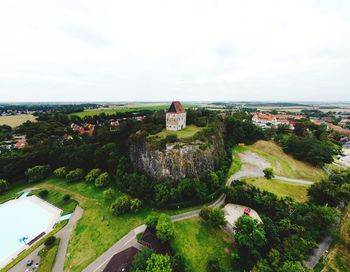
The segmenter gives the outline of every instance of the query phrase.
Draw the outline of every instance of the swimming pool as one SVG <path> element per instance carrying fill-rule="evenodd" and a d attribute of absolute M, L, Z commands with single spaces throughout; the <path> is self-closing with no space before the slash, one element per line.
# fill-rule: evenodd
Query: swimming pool
<path fill-rule="evenodd" d="M 30 247 L 20 240 L 24 237 L 28 238 L 24 242 L 28 243 L 36 237 L 44 232 L 47 233 L 51 231 L 55 224 L 59 221 L 61 210 L 41 199 L 35 196 L 31 196 L 29 197 L 12 200 L 0 205 L 0 218 L 1 222 L 0 227 L 0 268 L 4 266 L 17 256 L 17 254 Z"/>

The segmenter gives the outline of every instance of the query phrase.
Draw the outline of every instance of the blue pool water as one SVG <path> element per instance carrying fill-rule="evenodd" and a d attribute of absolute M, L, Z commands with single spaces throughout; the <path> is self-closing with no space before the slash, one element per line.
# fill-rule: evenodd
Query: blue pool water
<path fill-rule="evenodd" d="M 64 215 L 60 217 L 60 221 L 64 221 L 65 220 L 70 219 L 70 218 L 72 214 L 67 214 L 65 215 Z"/>
<path fill-rule="evenodd" d="M 14 200 L 12 200 L 0 205 L 0 218 L 1 222 L 0 227 L 0 267 L 4 265 L 4 262 L 8 262 L 8 258 L 13 256 L 15 254 L 24 249 L 24 243 L 19 240 L 22 237 L 28 237 L 27 243 L 41 233 L 47 231 L 54 223 L 54 221 L 59 214 L 57 216 L 57 212 L 53 211 L 51 207 L 45 209 L 45 203 L 43 204 L 37 201 L 33 201 L 33 197 L 27 197 Z"/>

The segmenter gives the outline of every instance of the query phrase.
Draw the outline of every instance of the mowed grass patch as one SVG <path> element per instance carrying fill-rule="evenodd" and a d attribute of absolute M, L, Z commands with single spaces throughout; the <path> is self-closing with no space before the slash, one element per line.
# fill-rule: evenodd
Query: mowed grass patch
<path fill-rule="evenodd" d="M 232 242 L 226 233 L 220 229 L 216 230 L 203 223 L 199 217 L 180 221 L 175 223 L 175 237 L 171 243 L 171 244 L 175 251 L 184 255 L 185 261 L 189 271 L 198 272 L 208 271 L 206 269 L 208 260 L 212 258 L 218 258 L 225 272 L 226 271 L 232 271 L 230 263 L 230 253 L 232 252 L 233 248 Z"/>
<path fill-rule="evenodd" d="M 45 198 L 41 198 L 44 200 L 61 209 L 62 209 L 63 213 L 61 214 L 64 215 L 69 214 L 73 212 L 77 204 L 77 202 L 73 199 L 72 198 L 69 200 L 65 202 L 64 200 L 63 202 L 63 196 L 66 195 L 62 193 L 54 190 L 48 190 L 48 196 Z M 41 196 L 39 194 L 42 189 L 37 189 L 39 190 L 31 191 L 31 194 L 35 195 L 39 197 Z"/>
<path fill-rule="evenodd" d="M 348 205 L 343 216 L 341 220 L 339 232 L 340 237 L 340 241 L 335 244 L 331 247 L 330 251 L 324 261 L 324 267 L 321 272 L 332 272 L 336 271 L 337 272 L 350 271 L 350 213 L 350 205 Z"/>
<path fill-rule="evenodd" d="M 306 202 L 308 198 L 307 195 L 307 190 L 309 187 L 309 185 L 305 185 L 288 182 L 279 180 L 274 180 L 276 179 L 269 180 L 263 177 L 258 177 L 254 178 L 243 178 L 246 182 L 253 185 L 258 188 L 262 190 L 268 191 L 275 194 L 280 197 L 290 197 L 299 202 Z"/>
<path fill-rule="evenodd" d="M 247 149 L 258 154 L 270 163 L 276 175 L 284 176 L 290 178 L 301 179 L 313 181 L 320 181 L 328 177 L 327 176 L 326 173 L 320 168 L 313 166 L 312 165 L 295 159 L 290 155 L 286 154 L 278 144 L 272 141 L 266 141 L 260 140 L 250 146 L 246 146 Z"/>
<path fill-rule="evenodd" d="M 52 270 L 56 256 L 58 251 L 60 240 L 61 239 L 57 238 L 56 239 L 53 245 L 49 246 L 50 247 L 44 246 L 44 247 L 38 254 L 40 257 L 40 261 L 39 266 L 37 271 L 40 272 L 45 272 L 52 271 Z"/>
<path fill-rule="evenodd" d="M 177 135 L 178 138 L 181 139 L 189 138 L 193 136 L 203 128 L 198 127 L 194 125 L 189 125 L 185 127 L 187 128 L 177 131 L 169 131 L 165 129 L 158 133 L 151 136 L 157 136 L 161 138 L 164 138 L 169 135 Z"/>
<path fill-rule="evenodd" d="M 36 117 L 30 114 L 19 114 L 21 115 L 4 116 L 0 116 L 0 125 L 7 125 L 11 127 L 16 127 L 22 124 L 27 121 L 35 122 L 36 121 Z"/>

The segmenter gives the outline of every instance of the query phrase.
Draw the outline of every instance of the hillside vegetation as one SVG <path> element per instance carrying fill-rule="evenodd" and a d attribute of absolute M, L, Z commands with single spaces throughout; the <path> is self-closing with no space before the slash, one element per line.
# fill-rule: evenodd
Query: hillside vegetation
<path fill-rule="evenodd" d="M 320 271 L 325 272 L 337 272 L 350 271 L 350 261 L 349 263 L 350 257 L 350 204 L 346 210 L 340 224 L 340 241 L 333 246 L 330 251 L 325 261 L 325 267 Z"/>
<path fill-rule="evenodd" d="M 282 148 L 276 143 L 272 141 L 266 141 L 260 140 L 250 146 L 246 146 L 247 149 L 258 154 L 270 163 L 276 175 L 283 176 L 290 178 L 303 179 L 313 181 L 321 181 L 327 177 L 325 172 L 321 169 L 312 165 L 295 159 L 291 156 L 283 152 Z"/>

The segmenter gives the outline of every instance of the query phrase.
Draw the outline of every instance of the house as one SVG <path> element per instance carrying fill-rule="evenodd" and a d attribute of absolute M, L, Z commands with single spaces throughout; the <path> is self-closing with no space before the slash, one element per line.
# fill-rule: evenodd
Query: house
<path fill-rule="evenodd" d="M 22 149 L 28 145 L 28 142 L 25 140 L 21 140 L 17 142 L 16 141 L 15 148 L 18 149 Z"/>
<path fill-rule="evenodd" d="M 104 268 L 103 272 L 126 272 L 130 270 L 133 260 L 135 256 L 139 251 L 136 247 L 130 247 L 114 255 L 110 260 L 105 268 Z"/>
<path fill-rule="evenodd" d="M 177 131 L 185 128 L 186 126 L 186 112 L 185 110 L 179 101 L 176 101 L 172 102 L 170 107 L 166 114 L 166 130 L 175 131 Z"/>
<path fill-rule="evenodd" d="M 70 126 L 73 131 L 80 135 L 84 134 L 93 135 L 95 128 L 96 127 L 92 124 L 86 124 L 83 126 L 77 125 L 79 124 L 72 123 L 71 126 Z"/>

